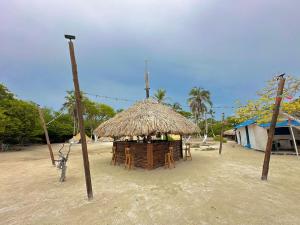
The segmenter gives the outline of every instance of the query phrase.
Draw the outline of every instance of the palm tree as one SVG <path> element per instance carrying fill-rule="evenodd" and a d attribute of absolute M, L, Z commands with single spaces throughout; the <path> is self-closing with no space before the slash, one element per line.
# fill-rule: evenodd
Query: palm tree
<path fill-rule="evenodd" d="M 62 107 L 61 110 L 67 109 L 68 113 L 72 116 L 73 120 L 73 135 L 76 135 L 78 132 L 79 128 L 78 115 L 76 103 L 75 92 L 73 91 L 67 91 L 67 95 L 65 97 L 65 102 L 64 102 Z M 87 99 L 81 91 L 81 93 L 82 99 L 81 97 L 82 103 L 83 112 L 85 115 L 85 106 Z"/>
<path fill-rule="evenodd" d="M 210 107 L 211 109 L 212 103 L 210 97 L 210 92 L 202 88 L 198 87 L 195 87 L 190 90 L 189 95 L 188 101 L 191 111 L 192 112 L 194 117 L 197 124 L 199 124 L 199 120 L 203 115 L 206 124 L 205 133 L 206 137 L 207 136 L 208 130 L 206 115 L 209 109 Z"/>
<path fill-rule="evenodd" d="M 154 97 L 159 103 L 163 103 L 166 99 L 166 90 L 164 89 L 158 89 L 154 95 Z"/>
<path fill-rule="evenodd" d="M 174 111 L 178 112 L 182 111 L 182 107 L 181 107 L 180 103 L 176 102 L 171 105 L 171 106 Z"/>
<path fill-rule="evenodd" d="M 65 102 L 64 102 L 61 110 L 66 109 L 71 116 L 72 116 L 73 120 L 73 135 L 75 136 L 77 132 L 78 120 L 78 115 L 76 105 L 76 101 L 74 91 L 67 91 L 67 95 L 65 97 Z"/>

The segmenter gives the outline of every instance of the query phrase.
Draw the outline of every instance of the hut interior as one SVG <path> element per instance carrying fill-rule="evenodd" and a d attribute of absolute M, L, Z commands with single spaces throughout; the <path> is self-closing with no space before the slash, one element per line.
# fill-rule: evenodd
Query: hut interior
<path fill-rule="evenodd" d="M 128 109 L 119 113 L 111 119 L 101 124 L 94 132 L 94 133 L 100 137 L 110 137 L 114 138 L 113 146 L 115 147 L 115 160 L 118 165 L 126 162 L 125 148 L 129 148 L 133 159 L 132 161 L 133 166 L 148 169 L 153 169 L 158 167 L 165 166 L 166 160 L 166 155 L 172 147 L 173 151 L 172 157 L 176 161 L 183 157 L 182 136 L 198 132 L 198 127 L 193 123 L 169 107 L 151 99 L 148 99 L 138 102 Z"/>
<path fill-rule="evenodd" d="M 171 141 L 163 140 L 154 140 L 143 142 L 144 141 L 139 142 L 135 140 L 129 141 L 117 140 L 113 142 L 113 146 L 116 147 L 116 163 L 121 164 L 125 162 L 125 148 L 129 148 L 131 153 L 133 157 L 133 166 L 148 169 L 152 169 L 166 165 L 165 164 L 165 156 L 169 151 L 170 147 L 173 147 L 173 157 L 175 161 L 176 161 L 183 157 L 182 140 Z"/>

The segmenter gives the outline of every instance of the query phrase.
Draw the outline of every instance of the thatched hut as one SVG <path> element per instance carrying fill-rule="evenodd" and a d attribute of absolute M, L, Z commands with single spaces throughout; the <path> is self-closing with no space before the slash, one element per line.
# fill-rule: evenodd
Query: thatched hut
<path fill-rule="evenodd" d="M 150 169 L 156 168 L 164 165 L 165 154 L 167 153 L 170 146 L 172 146 L 174 151 L 174 159 L 178 160 L 183 156 L 182 151 L 182 139 L 172 141 L 168 140 L 168 134 L 186 135 L 198 132 L 198 127 L 193 123 L 167 106 L 150 99 L 147 99 L 142 101 L 138 102 L 128 109 L 119 113 L 111 119 L 101 124 L 94 132 L 97 135 L 101 137 L 111 137 L 115 140 L 113 144 L 116 148 L 117 158 L 118 163 L 123 163 L 125 159 L 125 147 L 129 147 L 134 153 L 134 166 Z M 154 137 L 159 137 L 163 134 L 167 138 L 164 140 Z M 122 141 L 120 140 L 126 136 L 129 140 Z"/>
<path fill-rule="evenodd" d="M 223 136 L 228 138 L 232 140 L 235 140 L 236 135 L 235 130 L 236 129 L 229 129 L 231 130 L 226 130 L 223 134 Z"/>

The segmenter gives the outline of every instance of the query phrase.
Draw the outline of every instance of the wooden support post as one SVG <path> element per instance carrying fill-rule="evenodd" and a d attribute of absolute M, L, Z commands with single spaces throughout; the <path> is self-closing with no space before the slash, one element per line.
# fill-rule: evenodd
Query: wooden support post
<path fill-rule="evenodd" d="M 293 142 L 297 157 L 298 159 L 299 157 L 299 155 L 297 145 L 295 138 L 293 129 L 291 125 L 291 123 L 289 126 L 291 134 L 292 134 Z"/>
<path fill-rule="evenodd" d="M 183 139 L 181 134 L 180 136 L 180 158 L 184 159 L 183 158 Z"/>
<path fill-rule="evenodd" d="M 225 115 L 226 114 L 222 113 L 222 124 L 220 136 L 220 140 L 219 153 L 220 155 L 222 153 L 222 149 L 223 139 L 224 125 L 224 121 Z"/>
<path fill-rule="evenodd" d="M 49 151 L 52 164 L 53 165 L 55 166 L 54 156 L 53 153 L 49 137 L 47 129 L 44 118 L 43 113 L 38 104 L 37 108 L 38 106 L 38 110 L 41 122 L 44 130 L 45 136 Z"/>
<path fill-rule="evenodd" d="M 147 167 L 149 170 L 153 169 L 153 144 L 151 143 L 147 143 Z"/>
<path fill-rule="evenodd" d="M 267 180 L 269 168 L 269 165 L 271 153 L 273 141 L 276 125 L 282 99 L 282 97 L 285 81 L 284 74 L 278 76 L 279 83 L 278 86 L 276 98 L 274 107 L 273 114 L 269 131 L 268 135 L 268 139 L 266 147 L 264 160 L 262 174 L 261 180 Z"/>
<path fill-rule="evenodd" d="M 87 192 L 88 198 L 89 200 L 93 199 L 93 193 L 91 179 L 89 161 L 87 147 L 85 132 L 84 125 L 82 109 L 82 104 L 80 90 L 77 71 L 77 67 L 72 39 L 76 39 L 74 38 L 76 37 L 72 36 L 65 35 L 66 38 L 69 39 L 69 46 L 70 56 L 72 67 L 73 79 L 75 91 L 76 103 L 77 110 L 78 114 L 79 124 L 80 133 L 82 149 L 83 162 L 84 166 L 86 185 Z"/>

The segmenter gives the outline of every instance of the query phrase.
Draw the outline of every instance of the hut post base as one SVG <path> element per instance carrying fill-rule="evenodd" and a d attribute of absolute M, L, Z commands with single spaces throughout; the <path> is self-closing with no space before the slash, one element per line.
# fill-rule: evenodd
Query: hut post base
<path fill-rule="evenodd" d="M 153 144 L 151 143 L 147 143 L 147 168 L 148 170 L 152 170 L 153 168 Z"/>

